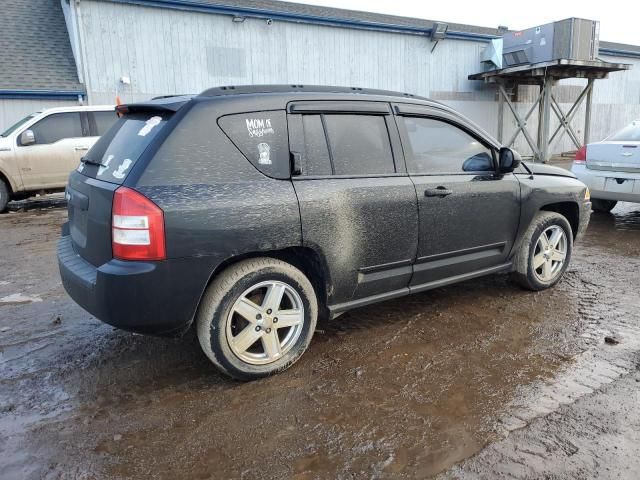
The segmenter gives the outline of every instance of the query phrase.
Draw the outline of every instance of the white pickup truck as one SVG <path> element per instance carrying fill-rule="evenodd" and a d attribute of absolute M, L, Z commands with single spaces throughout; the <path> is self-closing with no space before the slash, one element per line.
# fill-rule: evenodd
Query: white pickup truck
<path fill-rule="evenodd" d="M 587 185 L 591 193 L 593 211 L 606 212 L 611 211 L 619 201 L 635 202 L 640 203 L 640 120 L 636 120 L 617 132 L 600 142 L 592 143 L 585 146 L 578 150 L 571 170 L 581 181 Z"/>
<path fill-rule="evenodd" d="M 69 173 L 78 166 L 80 159 L 102 134 L 106 132 L 117 119 L 114 106 L 75 106 L 48 109 L 27 116 L 0 134 L 0 214 L 6 210 L 9 200 L 26 198 L 37 193 L 49 193 L 64 190 Z"/>

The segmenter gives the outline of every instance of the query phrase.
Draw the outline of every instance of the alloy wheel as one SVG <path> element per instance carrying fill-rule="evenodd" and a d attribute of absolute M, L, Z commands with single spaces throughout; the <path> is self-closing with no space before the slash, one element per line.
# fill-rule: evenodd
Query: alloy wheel
<path fill-rule="evenodd" d="M 563 228 L 557 225 L 552 225 L 544 230 L 539 237 L 536 243 L 535 250 L 532 262 L 534 271 L 539 280 L 546 282 L 551 282 L 561 273 L 566 260 L 568 240 L 565 232 Z"/>
<path fill-rule="evenodd" d="M 301 296 L 292 286 L 280 281 L 268 281 L 259 283 L 246 290 L 235 302 L 227 318 L 226 327 L 226 334 L 228 343 L 233 353 L 244 362 L 255 365 L 262 365 L 275 362 L 287 353 L 296 343 L 303 329 L 304 317 L 304 307 Z"/>

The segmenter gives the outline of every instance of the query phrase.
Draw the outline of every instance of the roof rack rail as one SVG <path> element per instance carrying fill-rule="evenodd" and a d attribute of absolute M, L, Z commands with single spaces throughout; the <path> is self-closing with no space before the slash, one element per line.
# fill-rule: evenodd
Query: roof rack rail
<path fill-rule="evenodd" d="M 202 92 L 199 96 L 209 97 L 239 94 L 255 94 L 305 92 L 312 93 L 345 93 L 356 94 L 377 95 L 419 99 L 422 100 L 429 100 L 428 98 L 418 96 L 408 93 L 366 88 L 356 87 L 324 86 L 314 85 L 288 84 L 277 84 L 275 85 L 251 85 L 223 86 L 210 88 Z"/>
<path fill-rule="evenodd" d="M 194 94 L 169 94 L 167 95 L 163 95 L 152 97 L 151 100 L 157 100 L 171 98 L 175 97 L 179 97 L 190 96 Z"/>

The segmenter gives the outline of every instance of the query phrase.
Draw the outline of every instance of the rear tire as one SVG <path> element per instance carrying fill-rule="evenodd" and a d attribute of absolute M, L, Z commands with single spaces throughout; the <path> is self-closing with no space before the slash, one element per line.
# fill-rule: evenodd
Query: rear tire
<path fill-rule="evenodd" d="M 6 212 L 8 203 L 10 199 L 10 191 L 7 185 L 4 180 L 0 179 L 0 214 Z"/>
<path fill-rule="evenodd" d="M 318 304 L 316 295 L 311 283 L 301 271 L 288 263 L 272 258 L 256 258 L 238 262 L 221 273 L 206 290 L 196 315 L 198 339 L 205 354 L 221 371 L 234 378 L 241 380 L 252 380 L 283 371 L 297 361 L 307 348 L 315 330 L 318 314 Z"/>
<path fill-rule="evenodd" d="M 603 213 L 609 213 L 616 205 L 618 201 L 591 198 L 592 206 L 593 211 Z"/>
<path fill-rule="evenodd" d="M 514 259 L 515 272 L 512 273 L 512 279 L 522 287 L 531 290 L 537 291 L 549 288 L 559 282 L 569 264 L 571 258 L 573 242 L 573 236 L 571 226 L 565 217 L 555 212 L 540 211 L 534 218 L 523 237 L 522 243 Z"/>

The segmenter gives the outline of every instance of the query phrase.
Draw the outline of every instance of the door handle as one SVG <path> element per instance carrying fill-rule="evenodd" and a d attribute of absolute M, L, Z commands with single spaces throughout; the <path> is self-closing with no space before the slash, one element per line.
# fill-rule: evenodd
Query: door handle
<path fill-rule="evenodd" d="M 438 197 L 442 198 L 449 195 L 453 193 L 453 191 L 448 189 L 447 188 L 442 186 L 438 186 L 437 188 L 430 189 L 426 189 L 424 193 L 425 197 Z"/>
<path fill-rule="evenodd" d="M 86 146 L 76 146 L 75 145 L 74 150 L 79 151 L 86 151 L 90 148 Z"/>

